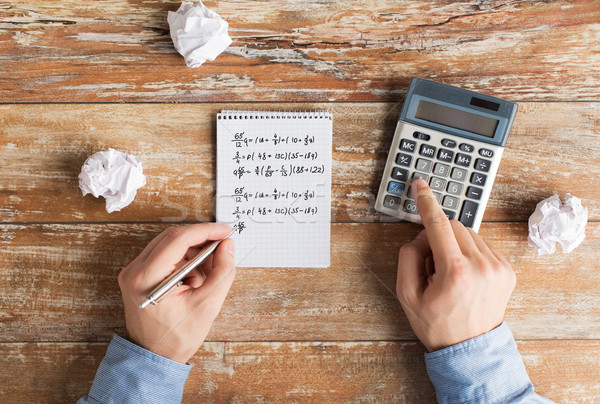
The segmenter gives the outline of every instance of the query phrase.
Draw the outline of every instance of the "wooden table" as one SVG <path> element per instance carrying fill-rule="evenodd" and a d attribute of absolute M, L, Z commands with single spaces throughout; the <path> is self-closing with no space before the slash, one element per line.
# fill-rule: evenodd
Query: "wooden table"
<path fill-rule="evenodd" d="M 0 1 L 0 403 L 70 402 L 87 393 L 111 335 L 125 331 L 117 274 L 160 231 L 172 224 L 214 220 L 215 170 L 215 113 L 223 108 L 266 109 L 326 109 L 334 114 L 331 247 L 333 265 L 328 269 L 241 268 L 222 311 L 201 351 L 192 359 L 194 366 L 186 386 L 184 402 L 296 402 L 433 403 L 435 394 L 426 374 L 420 346 L 393 294 L 398 248 L 416 236 L 420 226 L 395 221 L 374 211 L 373 204 L 393 132 L 410 78 L 425 77 L 519 102 L 519 110 L 479 233 L 509 259 L 519 278 L 506 314 L 536 391 L 559 402 L 597 402 L 600 398 L 600 223 L 600 1 L 346 1 L 210 1 L 205 3 L 229 21 L 233 45 L 213 62 L 191 70 L 173 49 L 165 16 L 180 5 L 174 1 L 131 0 L 97 1 Z M 132 205 L 117 213 L 106 214 L 104 200 L 80 195 L 77 176 L 87 156 L 110 147 L 129 152 L 141 158 L 148 181 Z M 527 219 L 542 198 L 569 192 L 581 198 L 590 211 L 585 242 L 573 252 L 539 257 L 527 244 Z"/>

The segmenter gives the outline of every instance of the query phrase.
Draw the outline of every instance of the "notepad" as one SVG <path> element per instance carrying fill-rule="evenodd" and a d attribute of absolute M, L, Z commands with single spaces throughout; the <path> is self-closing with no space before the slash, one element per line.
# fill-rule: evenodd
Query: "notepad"
<path fill-rule="evenodd" d="M 216 216 L 218 222 L 235 226 L 236 231 L 233 237 L 236 242 L 235 264 L 239 267 L 328 267 L 330 263 L 331 180 L 332 116 L 326 112 L 230 111 L 226 109 L 217 115 L 217 175 Z"/>

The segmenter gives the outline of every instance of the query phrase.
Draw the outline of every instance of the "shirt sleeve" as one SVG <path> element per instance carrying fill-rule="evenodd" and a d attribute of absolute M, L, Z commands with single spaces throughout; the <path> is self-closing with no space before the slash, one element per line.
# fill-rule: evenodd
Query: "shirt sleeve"
<path fill-rule="evenodd" d="M 503 322 L 500 326 L 487 333 L 447 348 L 430 353 L 425 353 L 425 359 L 427 371 L 436 391 L 438 403 L 552 403 L 552 401 L 540 396 L 535 393 L 511 332 L 507 325 Z"/>
<path fill-rule="evenodd" d="M 80 399 L 77 404 L 98 404 L 139 403 L 160 404 L 181 403 L 183 388 L 192 366 L 188 364 L 182 364 L 151 352 L 125 339 L 115 335 L 110 343 L 105 356 L 99 366 L 89 395 Z"/>

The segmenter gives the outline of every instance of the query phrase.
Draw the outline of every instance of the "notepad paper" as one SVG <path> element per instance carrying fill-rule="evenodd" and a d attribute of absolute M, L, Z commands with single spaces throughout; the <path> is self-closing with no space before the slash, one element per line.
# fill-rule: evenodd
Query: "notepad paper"
<path fill-rule="evenodd" d="M 235 264 L 239 267 L 328 267 L 330 263 L 330 232 L 332 117 L 326 112 L 226 111 L 217 114 L 217 187 L 216 212 L 217 222 L 235 225 L 236 257 Z"/>

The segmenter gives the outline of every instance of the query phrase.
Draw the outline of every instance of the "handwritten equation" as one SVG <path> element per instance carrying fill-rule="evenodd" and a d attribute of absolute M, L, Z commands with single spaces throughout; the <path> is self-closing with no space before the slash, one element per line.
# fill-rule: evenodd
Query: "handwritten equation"
<path fill-rule="evenodd" d="M 312 117 L 298 113 L 292 120 L 279 112 L 275 119 L 258 119 L 260 112 L 248 120 L 248 112 L 229 112 L 219 114 L 217 121 L 217 221 L 235 225 L 237 246 L 236 259 L 244 266 L 309 266 L 316 267 L 329 265 L 329 240 L 331 185 L 331 116 L 322 114 Z M 304 251 L 308 256 L 313 249 L 318 253 L 315 259 L 305 259 L 299 252 Z M 326 249 L 321 245 L 326 241 Z"/>

